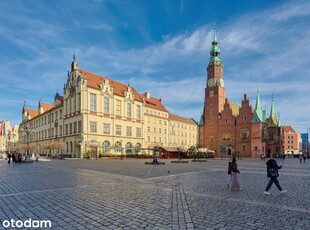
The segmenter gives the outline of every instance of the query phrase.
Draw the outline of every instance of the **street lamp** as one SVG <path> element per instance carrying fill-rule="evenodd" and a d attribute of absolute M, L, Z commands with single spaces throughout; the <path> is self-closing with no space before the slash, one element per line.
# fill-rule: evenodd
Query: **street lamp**
<path fill-rule="evenodd" d="M 8 134 L 8 140 L 9 138 L 8 147 L 8 153 L 10 156 L 10 147 L 11 141 L 10 143 L 11 137 L 11 132 L 9 129 Z"/>
<path fill-rule="evenodd" d="M 29 136 L 32 131 L 29 125 L 26 125 L 25 129 L 24 130 L 25 134 L 26 132 L 26 145 L 27 143 L 26 155 L 25 160 L 27 160 L 29 156 Z"/>

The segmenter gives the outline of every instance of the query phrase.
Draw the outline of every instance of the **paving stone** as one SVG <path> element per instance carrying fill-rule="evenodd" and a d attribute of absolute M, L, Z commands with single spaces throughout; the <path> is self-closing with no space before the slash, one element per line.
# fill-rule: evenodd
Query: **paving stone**
<path fill-rule="evenodd" d="M 243 159 L 237 162 L 241 173 L 238 178 L 243 190 L 231 192 L 226 187 L 227 178 L 227 160 L 210 160 L 202 165 L 191 162 L 187 164 L 171 164 L 168 160 L 159 168 L 145 165 L 143 160 L 132 159 L 124 159 L 123 161 L 113 160 L 97 161 L 75 160 L 61 160 L 42 161 L 38 164 L 31 164 L 9 165 L 4 161 L 0 161 L 0 220 L 26 220 L 30 218 L 34 220 L 51 220 L 53 229 L 280 229 L 310 229 L 309 206 L 308 192 L 310 187 L 310 164 L 301 165 L 295 159 L 286 159 L 281 170 L 279 180 L 282 187 L 289 191 L 285 194 L 280 194 L 273 184 L 270 197 L 262 194 L 267 183 L 265 162 L 260 160 Z"/>

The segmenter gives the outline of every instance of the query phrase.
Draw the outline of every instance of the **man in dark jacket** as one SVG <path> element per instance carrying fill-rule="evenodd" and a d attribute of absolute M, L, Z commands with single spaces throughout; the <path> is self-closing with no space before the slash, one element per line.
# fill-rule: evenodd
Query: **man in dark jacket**
<path fill-rule="evenodd" d="M 271 193 L 267 191 L 271 188 L 271 187 L 273 183 L 275 184 L 281 193 L 285 193 L 288 191 L 286 190 L 282 190 L 282 189 L 277 178 L 279 175 L 277 170 L 282 168 L 282 166 L 278 166 L 277 162 L 274 158 L 276 157 L 272 154 L 270 159 L 266 162 L 267 168 L 267 177 L 271 178 L 270 179 L 268 184 L 264 192 L 265 195 L 270 195 Z"/>

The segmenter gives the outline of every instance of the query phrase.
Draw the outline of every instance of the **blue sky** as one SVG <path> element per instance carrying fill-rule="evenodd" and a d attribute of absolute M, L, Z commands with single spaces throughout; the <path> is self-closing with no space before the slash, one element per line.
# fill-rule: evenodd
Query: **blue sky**
<path fill-rule="evenodd" d="M 198 120 L 203 110 L 204 90 L 206 83 L 206 73 L 213 34 L 213 27 L 215 22 L 224 70 L 225 85 L 228 98 L 239 104 L 246 92 L 254 108 L 257 90 L 259 89 L 262 103 L 270 114 L 272 94 L 274 95 L 275 108 L 283 125 L 292 125 L 298 132 L 306 132 L 310 125 L 309 81 L 310 67 L 310 1 L 294 0 L 290 1 L 278 0 L 224 0 L 220 1 L 210 0 L 125 0 L 121 1 L 107 0 L 61 0 L 48 1 L 38 0 L 2 0 L 0 4 L 0 64 L 1 81 L 0 88 L 0 120 L 9 120 L 14 124 L 20 123 L 22 107 L 25 100 L 29 108 L 37 109 L 40 98 L 43 102 L 52 103 L 57 90 L 62 94 L 67 72 L 70 68 L 73 53 L 76 55 L 80 68 L 134 86 L 141 93 L 148 91 L 155 97 L 161 97 L 169 112 Z"/>

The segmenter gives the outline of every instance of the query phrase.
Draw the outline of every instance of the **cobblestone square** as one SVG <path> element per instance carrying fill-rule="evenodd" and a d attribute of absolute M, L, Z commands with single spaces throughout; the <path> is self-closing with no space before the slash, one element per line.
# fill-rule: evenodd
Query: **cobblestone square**
<path fill-rule="evenodd" d="M 310 161 L 300 164 L 298 159 L 286 159 L 282 164 L 279 180 L 282 187 L 289 191 L 285 194 L 281 194 L 274 185 L 270 188 L 271 196 L 262 194 L 268 182 L 265 161 L 249 159 L 237 160 L 240 173 L 238 177 L 242 189 L 238 191 L 229 191 L 226 185 L 228 178 L 227 169 L 228 159 L 211 159 L 206 162 L 190 162 L 186 164 L 171 163 L 171 160 L 164 160 L 166 165 L 144 165 L 147 160 L 133 159 L 123 159 L 85 160 L 81 159 L 67 160 L 42 160 L 38 163 L 28 164 L 9 164 L 5 161 L 0 161 L 0 214 L 1 224 L 0 229 L 16 229 L 11 226 L 4 228 L 3 223 L 12 220 L 16 221 L 37 220 L 51 220 L 51 229 L 310 229 L 310 208 L 309 193 Z"/>

